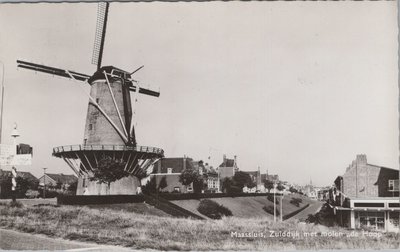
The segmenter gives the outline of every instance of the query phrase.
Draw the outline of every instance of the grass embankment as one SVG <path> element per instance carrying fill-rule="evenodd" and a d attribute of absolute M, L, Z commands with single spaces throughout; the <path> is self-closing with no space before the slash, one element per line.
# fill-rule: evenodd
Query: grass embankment
<path fill-rule="evenodd" d="M 269 201 L 266 196 L 255 196 L 253 197 L 238 197 L 212 198 L 211 200 L 216 202 L 228 208 L 232 212 L 233 216 L 237 217 L 248 218 L 253 218 L 274 217 L 263 209 L 264 206 L 269 206 L 273 207 L 273 202 Z M 284 216 L 293 212 L 312 202 L 309 198 L 296 194 L 294 195 L 288 195 L 283 197 L 282 204 L 282 208 Z M 194 199 L 189 200 L 175 200 L 171 202 L 194 213 L 203 217 L 208 218 L 197 211 L 198 205 L 199 207 L 200 200 Z M 296 206 L 290 203 L 292 198 L 299 198 L 302 200 L 299 204 L 299 206 Z M 280 205 L 277 205 L 277 210 L 280 211 Z"/>
<path fill-rule="evenodd" d="M 0 204 L 0 227 L 31 233 L 44 234 L 50 236 L 74 240 L 96 242 L 101 244 L 120 245 L 138 249 L 181 250 L 271 250 L 294 249 L 366 249 L 399 248 L 399 235 L 386 235 L 380 238 L 376 238 L 361 236 L 356 238 L 340 237 L 300 237 L 295 239 L 284 237 L 269 237 L 270 230 L 281 231 L 315 232 L 320 234 L 326 231 L 336 231 L 346 232 L 342 229 L 330 229 L 320 226 L 305 224 L 300 224 L 295 221 L 289 221 L 281 223 L 272 223 L 268 218 L 260 219 L 226 218 L 219 220 L 197 220 L 145 215 L 109 209 L 100 210 L 83 207 L 63 206 L 59 207 L 49 206 L 26 206 L 19 208 L 14 208 Z M 231 232 L 263 232 L 267 238 L 247 238 L 231 237 Z"/>

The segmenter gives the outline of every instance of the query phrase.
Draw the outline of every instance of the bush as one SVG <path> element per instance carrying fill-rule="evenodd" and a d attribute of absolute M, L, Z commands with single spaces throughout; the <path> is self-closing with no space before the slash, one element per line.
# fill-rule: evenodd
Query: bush
<path fill-rule="evenodd" d="M 272 215 L 274 215 L 274 207 L 271 205 L 267 206 L 264 206 L 263 209 L 264 211 Z M 280 213 L 278 209 L 276 207 L 276 216 L 280 216 Z"/>
<path fill-rule="evenodd" d="M 53 190 L 47 190 L 46 188 L 45 197 L 48 198 L 54 198 L 58 196 L 59 195 L 57 191 Z M 40 193 L 39 197 L 43 198 L 43 189 L 38 192 Z"/>
<path fill-rule="evenodd" d="M 200 213 L 212 219 L 221 219 L 223 215 L 224 216 L 232 216 L 232 212 L 227 208 L 224 206 L 219 204 L 214 201 L 208 199 L 204 199 L 203 201 L 202 199 L 197 209 Z"/>
<path fill-rule="evenodd" d="M 335 215 L 332 208 L 329 205 L 325 203 L 321 208 L 319 212 L 313 215 L 314 214 L 309 214 L 307 219 L 306 220 L 307 224 L 308 223 L 318 224 L 330 227 L 335 225 Z M 344 217 L 347 219 L 347 218 L 345 215 Z"/>
<path fill-rule="evenodd" d="M 270 202 L 274 202 L 274 196 L 272 195 L 268 195 L 267 198 Z M 279 198 L 277 197 L 275 197 L 275 204 L 279 205 Z"/>
<path fill-rule="evenodd" d="M 39 191 L 34 190 L 30 190 L 29 188 L 25 194 L 26 197 L 30 199 L 37 198 L 38 198 L 40 194 Z"/>
<path fill-rule="evenodd" d="M 302 203 L 302 199 L 300 198 L 291 198 L 290 202 L 291 204 L 296 206 L 299 207 L 300 207 L 300 203 Z"/>

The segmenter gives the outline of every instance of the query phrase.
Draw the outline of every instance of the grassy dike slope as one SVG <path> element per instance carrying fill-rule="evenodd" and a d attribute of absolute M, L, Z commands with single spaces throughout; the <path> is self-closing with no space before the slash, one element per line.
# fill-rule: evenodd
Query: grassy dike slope
<path fill-rule="evenodd" d="M 0 227 L 24 232 L 41 234 L 73 240 L 96 242 L 100 244 L 120 245 L 137 249 L 180 250 L 252 250 L 317 249 L 370 249 L 399 248 L 399 236 L 390 234 L 377 238 L 362 236 L 356 238 L 348 237 L 300 237 L 296 239 L 284 237 L 269 237 L 270 230 L 281 231 L 315 232 L 319 233 L 329 230 L 325 227 L 308 224 L 300 224 L 295 221 L 289 221 L 281 223 L 273 223 L 269 218 L 259 219 L 248 219 L 232 217 L 219 220 L 195 220 L 145 215 L 109 209 L 92 209 L 84 207 L 63 206 L 59 207 L 49 206 L 29 206 L 18 208 L 13 208 L 0 204 Z M 261 232 L 265 234 L 266 238 L 245 238 L 231 237 L 231 232 Z M 348 232 L 342 229 L 334 228 L 329 231 Z"/>
<path fill-rule="evenodd" d="M 249 218 L 257 218 L 272 217 L 274 216 L 263 210 L 263 206 L 273 206 L 273 202 L 269 201 L 266 196 L 255 196 L 253 197 L 236 197 L 212 198 L 210 199 L 226 207 L 231 210 L 234 217 Z M 312 200 L 306 197 L 296 194 L 294 195 L 288 195 L 283 198 L 282 202 L 283 215 L 286 215 L 295 211 L 308 204 L 313 202 Z M 175 200 L 171 202 L 183 208 L 203 217 L 208 218 L 198 212 L 197 208 L 200 202 L 200 200 L 191 199 L 193 200 Z M 298 207 L 290 203 L 291 197 L 297 198 L 301 198 L 302 202 Z M 278 211 L 280 211 L 280 207 L 278 204 L 277 207 Z"/>

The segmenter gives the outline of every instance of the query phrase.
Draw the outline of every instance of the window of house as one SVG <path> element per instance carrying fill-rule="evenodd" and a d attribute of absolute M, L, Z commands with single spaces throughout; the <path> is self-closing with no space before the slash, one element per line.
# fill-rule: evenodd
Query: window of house
<path fill-rule="evenodd" d="M 188 192 L 192 192 L 193 190 L 193 188 L 192 187 L 188 187 L 187 190 Z"/>
<path fill-rule="evenodd" d="M 356 227 L 360 229 L 366 229 L 383 230 L 385 226 L 384 222 L 384 213 L 382 212 L 356 212 Z"/>
<path fill-rule="evenodd" d="M 167 168 L 167 173 L 170 174 L 172 173 L 172 168 Z"/>
<path fill-rule="evenodd" d="M 180 192 L 180 187 L 174 187 L 174 192 Z"/>
<path fill-rule="evenodd" d="M 399 191 L 399 180 L 389 180 L 388 183 L 388 191 Z"/>

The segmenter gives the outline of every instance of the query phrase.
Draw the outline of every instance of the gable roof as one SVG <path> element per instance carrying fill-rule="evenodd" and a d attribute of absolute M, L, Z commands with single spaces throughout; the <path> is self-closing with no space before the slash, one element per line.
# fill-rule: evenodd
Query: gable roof
<path fill-rule="evenodd" d="M 225 162 L 222 162 L 219 167 L 234 167 L 234 159 L 226 159 Z"/>
<path fill-rule="evenodd" d="M 279 176 L 276 174 L 277 175 L 267 174 L 261 174 L 261 179 L 262 181 L 266 180 L 273 181 L 277 181 L 279 180 Z"/>
<path fill-rule="evenodd" d="M 60 173 L 62 174 L 54 174 L 46 173 L 46 175 L 58 183 L 59 182 L 63 184 L 69 184 L 73 183 L 77 181 L 77 177 L 74 175 L 67 175 Z"/>
<path fill-rule="evenodd" d="M 193 163 L 193 159 L 189 158 L 179 157 L 177 158 L 164 158 L 157 161 L 154 165 L 153 173 L 159 173 L 158 169 L 160 168 L 162 174 L 163 173 L 167 173 L 167 168 L 171 168 L 173 169 L 172 173 L 181 173 L 185 168 L 188 169 L 192 169 L 194 168 Z"/>

